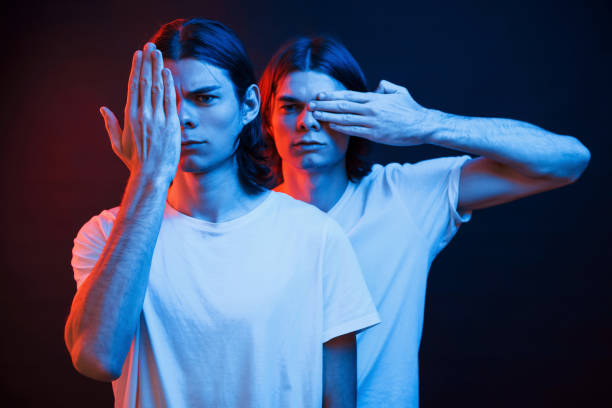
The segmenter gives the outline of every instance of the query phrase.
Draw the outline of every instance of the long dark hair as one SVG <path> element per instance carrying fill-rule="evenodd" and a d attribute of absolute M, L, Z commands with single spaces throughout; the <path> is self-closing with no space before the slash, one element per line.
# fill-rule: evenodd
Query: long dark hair
<path fill-rule="evenodd" d="M 301 37 L 286 44 L 279 49 L 269 62 L 259 82 L 262 102 L 261 108 L 263 128 L 263 134 L 267 149 L 268 164 L 274 174 L 274 183 L 279 185 L 282 181 L 282 161 L 274 143 L 273 137 L 271 133 L 271 117 L 273 102 L 278 84 L 289 74 L 296 71 L 316 71 L 327 75 L 337 80 L 349 90 L 363 92 L 367 92 L 367 87 L 365 77 L 358 63 L 342 43 L 330 37 L 320 36 L 316 37 Z M 358 181 L 370 172 L 371 164 L 364 157 L 368 150 L 369 141 L 361 138 L 350 137 L 346 157 L 346 169 L 349 180 Z"/>
<path fill-rule="evenodd" d="M 162 53 L 165 59 L 176 60 L 187 58 L 192 58 L 215 66 L 226 71 L 233 83 L 235 92 L 239 101 L 243 102 L 247 88 L 257 82 L 252 65 L 241 42 L 230 28 L 217 21 L 199 18 L 187 19 L 178 19 L 166 24 L 161 27 L 151 40 Z M 262 190 L 262 186 L 268 185 L 272 177 L 270 170 L 266 164 L 265 155 L 266 151 L 261 132 L 261 123 L 260 114 L 245 126 L 237 137 L 238 145 L 235 152 L 238 166 L 239 179 L 244 188 L 251 194 Z"/>

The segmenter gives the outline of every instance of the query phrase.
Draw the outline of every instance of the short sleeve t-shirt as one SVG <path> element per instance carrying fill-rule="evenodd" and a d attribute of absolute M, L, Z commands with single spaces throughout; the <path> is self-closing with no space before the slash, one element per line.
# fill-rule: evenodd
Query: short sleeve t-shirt
<path fill-rule="evenodd" d="M 185 407 L 306 407 L 322 406 L 322 343 L 337 336 L 375 325 L 379 320 L 350 243 L 339 226 L 318 209 L 279 193 L 271 192 L 264 202 L 244 216 L 227 222 L 213 223 L 187 216 L 167 205 L 154 252 L 140 322 L 119 379 L 113 382 L 116 407 L 156 406 Z M 99 258 L 118 212 L 117 208 L 100 213 L 83 226 L 75 240 L 72 263 L 77 287 L 85 280 Z"/>
<path fill-rule="evenodd" d="M 357 183 L 350 183 L 342 196 L 329 213 L 346 231 L 358 257 L 364 276 L 382 320 L 381 324 L 357 336 L 358 356 L 358 407 L 418 407 L 418 352 L 422 332 L 427 275 L 434 258 L 451 240 L 461 223 L 469 220 L 470 214 L 458 214 L 457 209 L 460 169 L 470 156 L 433 159 L 413 164 L 375 165 L 370 174 Z"/>

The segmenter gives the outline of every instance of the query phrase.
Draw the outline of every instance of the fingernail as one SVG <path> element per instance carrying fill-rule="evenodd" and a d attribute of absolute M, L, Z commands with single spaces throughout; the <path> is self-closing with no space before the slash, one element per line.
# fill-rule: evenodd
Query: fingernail
<path fill-rule="evenodd" d="M 312 110 L 313 109 L 316 107 L 316 103 L 312 102 L 311 101 L 308 105 L 308 108 Z"/>
<path fill-rule="evenodd" d="M 323 92 L 318 94 L 317 95 L 317 99 L 320 99 L 325 97 L 327 95 Z"/>

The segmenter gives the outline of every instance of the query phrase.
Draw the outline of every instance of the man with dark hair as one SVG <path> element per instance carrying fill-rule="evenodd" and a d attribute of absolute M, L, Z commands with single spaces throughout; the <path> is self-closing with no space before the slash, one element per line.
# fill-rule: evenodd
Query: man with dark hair
<path fill-rule="evenodd" d="M 460 117 L 420 106 L 403 87 L 382 80 L 375 92 L 365 92 L 365 80 L 358 64 L 342 44 L 329 38 L 300 38 L 281 48 L 270 61 L 260 81 L 262 97 L 262 121 L 266 135 L 272 142 L 270 163 L 279 183 L 275 189 L 312 204 L 331 215 L 347 232 L 359 259 L 367 283 L 382 319 L 382 324 L 357 336 L 358 362 L 358 407 L 418 407 L 418 350 L 421 337 L 427 275 L 434 258 L 451 240 L 461 223 L 468 221 L 473 210 L 489 207 L 566 185 L 577 180 L 589 162 L 590 152 L 574 137 L 557 135 L 527 123 L 506 119 Z M 361 167 L 358 154 L 350 148 L 363 139 L 394 146 L 410 146 L 427 143 L 457 150 L 477 156 L 446 157 L 410 164 L 375 165 L 372 169 Z"/>
<path fill-rule="evenodd" d="M 355 333 L 380 322 L 350 244 L 340 227 L 316 208 L 257 185 L 266 175 L 257 161 L 263 145 L 258 124 L 260 98 L 252 67 L 239 40 L 229 28 L 213 20 L 176 20 L 162 27 L 151 43 L 133 56 L 123 130 L 111 110 L 101 108 L 114 151 L 131 171 L 121 206 L 99 213 L 82 227 L 75 240 L 72 262 L 77 289 L 65 330 L 65 340 L 76 370 L 95 379 L 113 382 L 116 407 L 333 407 L 354 407 L 356 402 Z"/>

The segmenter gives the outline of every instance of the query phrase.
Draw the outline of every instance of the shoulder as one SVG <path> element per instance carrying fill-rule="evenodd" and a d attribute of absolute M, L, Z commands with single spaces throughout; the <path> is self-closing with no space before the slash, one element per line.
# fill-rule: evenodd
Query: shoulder
<path fill-rule="evenodd" d="M 109 236 L 119 211 L 119 206 L 113 208 L 104 210 L 89 219 L 80 229 L 74 241 L 83 241 L 101 239 L 99 238 L 105 239 Z"/>
<path fill-rule="evenodd" d="M 88 273 L 94 266 L 103 250 L 110 234 L 119 209 L 118 207 L 109 210 L 105 210 L 94 216 L 82 226 L 74 240 L 74 245 L 72 251 L 72 257 L 71 264 L 74 269 L 75 277 L 78 286 L 84 280 Z"/>
<path fill-rule="evenodd" d="M 277 204 L 276 216 L 283 224 L 291 226 L 292 231 L 299 233 L 302 237 L 311 236 L 320 241 L 322 234 L 325 238 L 331 233 L 332 235 L 343 234 L 342 230 L 338 224 L 326 213 L 322 211 L 315 206 L 293 198 L 287 194 L 278 192 L 272 191 Z"/>
<path fill-rule="evenodd" d="M 396 163 L 391 163 L 384 166 L 384 173 L 390 175 L 401 173 L 405 174 L 409 176 L 412 175 L 416 176 L 447 171 L 459 165 L 461 165 L 471 157 L 465 155 L 462 156 L 456 156 L 442 157 L 424 160 L 414 163 L 406 163 L 402 164 Z"/>
<path fill-rule="evenodd" d="M 384 165 L 377 164 L 372 167 L 372 172 L 358 183 L 358 185 L 366 185 L 378 182 L 385 182 L 391 184 L 404 183 L 408 181 L 417 182 L 421 179 L 435 178 L 446 175 L 454 169 L 463 165 L 470 157 L 466 155 L 462 156 L 454 156 L 437 158 L 425 160 L 414 163 L 404 163 L 402 164 L 395 162 Z"/>
<path fill-rule="evenodd" d="M 280 212 L 283 212 L 291 216 L 296 216 L 298 215 L 315 222 L 324 222 L 328 217 L 324 212 L 320 210 L 315 206 L 299 200 L 295 199 L 287 194 L 279 192 L 273 191 L 270 193 L 273 194 Z"/>

